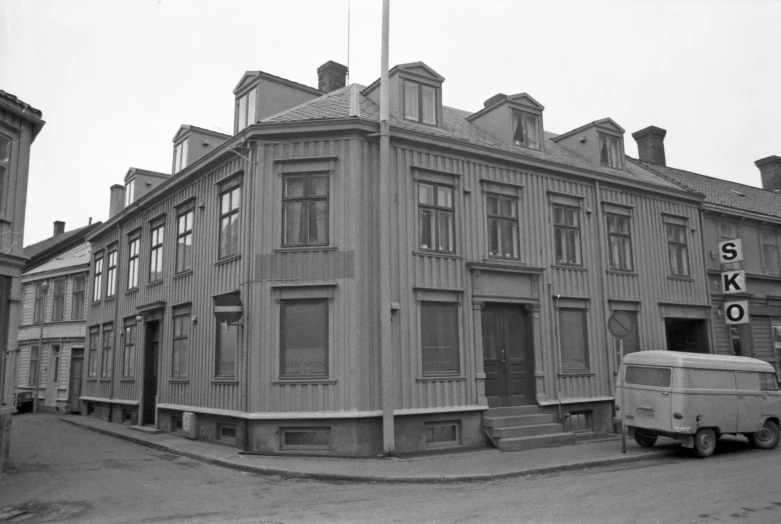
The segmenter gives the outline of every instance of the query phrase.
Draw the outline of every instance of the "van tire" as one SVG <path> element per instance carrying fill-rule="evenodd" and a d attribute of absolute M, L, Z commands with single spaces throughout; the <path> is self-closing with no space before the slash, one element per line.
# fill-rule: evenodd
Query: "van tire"
<path fill-rule="evenodd" d="M 781 430 L 776 422 L 772 420 L 767 420 L 760 431 L 748 435 L 749 441 L 753 446 L 759 449 L 773 449 L 779 444 L 779 440 L 781 437 Z"/>
<path fill-rule="evenodd" d="M 649 448 L 653 446 L 657 440 L 657 436 L 655 435 L 644 434 L 635 429 L 634 434 L 634 439 L 638 445 L 642 447 Z"/>
<path fill-rule="evenodd" d="M 705 458 L 711 456 L 715 451 L 717 439 L 714 431 L 710 428 L 703 428 L 698 430 L 694 437 L 694 448 L 697 455 L 701 458 Z"/>

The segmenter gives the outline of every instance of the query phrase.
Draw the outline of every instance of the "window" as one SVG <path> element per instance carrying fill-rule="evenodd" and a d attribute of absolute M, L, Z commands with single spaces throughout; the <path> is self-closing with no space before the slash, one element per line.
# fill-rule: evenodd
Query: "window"
<path fill-rule="evenodd" d="M 445 252 L 455 252 L 454 231 L 454 218 L 453 187 L 421 182 L 419 186 L 419 211 L 420 233 L 420 247 L 427 250 Z"/>
<path fill-rule="evenodd" d="M 73 320 L 83 320 L 85 311 L 84 294 L 85 296 L 85 276 L 78 276 L 73 277 L 72 286 L 72 295 L 71 318 Z"/>
<path fill-rule="evenodd" d="M 666 231 L 668 247 L 668 255 L 671 275 L 676 276 L 689 276 L 689 270 L 688 251 L 686 235 L 686 227 L 682 225 L 666 223 Z"/>
<path fill-rule="evenodd" d="M 590 369 L 587 336 L 586 311 L 578 309 L 571 309 L 561 308 L 559 311 L 559 325 L 561 360 L 563 372 L 570 372 L 587 371 Z"/>
<path fill-rule="evenodd" d="M 517 199 L 498 195 L 488 195 L 486 199 L 488 223 L 489 249 L 489 257 L 516 259 L 519 257 L 518 237 L 518 222 Z"/>
<path fill-rule="evenodd" d="M 117 249 L 113 248 L 108 252 L 107 271 L 106 281 L 107 283 L 106 296 L 109 297 L 115 296 L 116 292 L 117 264 Z"/>
<path fill-rule="evenodd" d="M 285 450 L 329 450 L 331 446 L 330 441 L 331 431 L 331 427 L 311 427 L 309 428 L 279 428 L 282 435 L 280 445 L 280 449 Z"/>
<path fill-rule="evenodd" d="M 53 384 L 59 384 L 60 364 L 60 348 L 59 344 L 51 346 L 54 355 L 53 370 Z"/>
<path fill-rule="evenodd" d="M 404 117 L 405 119 L 433 125 L 437 125 L 437 91 L 435 87 L 407 80 L 404 80 Z"/>
<path fill-rule="evenodd" d="M 113 333 L 113 327 L 104 327 L 103 332 L 103 340 L 101 362 L 101 378 L 109 378 L 111 374 L 111 357 Z"/>
<path fill-rule="evenodd" d="M 187 139 L 182 142 L 176 145 L 174 151 L 174 173 L 178 172 L 186 167 L 187 167 L 188 161 L 189 139 Z"/>
<path fill-rule="evenodd" d="M 217 424 L 217 441 L 227 443 L 235 444 L 236 440 L 236 425 L 232 424 Z"/>
<path fill-rule="evenodd" d="M 96 378 L 98 375 L 98 330 L 97 326 L 90 329 L 89 334 L 89 354 L 87 357 L 87 376 L 91 378 Z"/>
<path fill-rule="evenodd" d="M 136 323 L 132 320 L 126 320 L 124 325 L 123 342 L 122 369 L 122 378 L 133 378 L 135 369 L 135 354 L 136 332 Z"/>
<path fill-rule="evenodd" d="M 328 377 L 328 300 L 291 300 L 281 302 L 280 357 L 280 378 L 288 378 Z"/>
<path fill-rule="evenodd" d="M 227 190 L 220 195 L 220 220 L 219 243 L 219 259 L 238 254 L 239 234 L 239 217 L 241 190 L 240 185 Z"/>
<path fill-rule="evenodd" d="M 175 263 L 175 272 L 180 273 L 192 269 L 193 253 L 192 247 L 193 235 L 193 219 L 194 213 L 193 208 L 194 204 L 190 203 L 187 207 L 180 208 L 177 217 L 177 233 Z"/>
<path fill-rule="evenodd" d="M 289 175 L 284 178 L 283 212 L 283 246 L 287 247 L 298 246 L 323 245 L 328 243 L 329 183 L 329 174 L 316 174 Z"/>
<path fill-rule="evenodd" d="M 730 240 L 738 238 L 737 225 L 736 223 L 723 221 L 720 224 L 720 240 Z"/>
<path fill-rule="evenodd" d="M 730 325 L 729 328 L 730 337 L 732 350 L 734 355 L 738 356 L 742 356 L 741 341 L 741 333 L 740 326 L 736 325 Z"/>
<path fill-rule="evenodd" d="M 622 271 L 631 271 L 633 267 L 630 225 L 630 217 L 611 213 L 606 213 L 607 230 L 608 234 L 609 258 L 610 269 Z"/>
<path fill-rule="evenodd" d="M 39 368 L 39 346 L 32 346 L 30 350 L 30 358 L 28 374 L 28 386 L 36 386 Z M 34 395 L 36 403 L 37 401 L 37 391 Z"/>
<path fill-rule="evenodd" d="M 425 442 L 426 448 L 446 447 L 450 446 L 459 445 L 461 440 L 460 437 L 460 421 L 449 421 L 445 422 L 429 422 L 424 424 L 425 438 Z"/>
<path fill-rule="evenodd" d="M 138 287 L 139 259 L 140 232 L 135 232 L 129 237 L 128 244 L 128 282 L 127 286 L 128 290 L 133 289 Z"/>
<path fill-rule="evenodd" d="M 772 373 L 759 373 L 760 385 L 760 391 L 779 391 L 776 375 Z"/>
<path fill-rule="evenodd" d="M 238 329 L 236 325 L 232 325 L 225 322 L 219 322 L 217 326 L 216 355 L 216 377 L 219 379 L 234 379 L 236 375 L 236 360 L 238 341 Z"/>
<path fill-rule="evenodd" d="M 99 301 L 101 297 L 102 287 L 103 261 L 102 255 L 96 257 L 94 262 L 94 266 L 93 295 L 93 301 Z"/>
<path fill-rule="evenodd" d="M 10 170 L 10 157 L 12 140 L 8 137 L 0 134 L 0 191 L 2 191 L 4 182 L 7 178 L 7 175 Z M 3 197 L 2 193 L 0 193 L 0 197 Z M 2 202 L 3 198 L 0 198 L 0 202 Z"/>
<path fill-rule="evenodd" d="M 35 323 L 42 323 L 44 318 L 44 305 L 45 295 L 41 287 L 41 283 L 35 284 L 35 296 L 34 300 L 33 321 Z"/>
<path fill-rule="evenodd" d="M 125 207 L 129 206 L 133 202 L 135 198 L 134 191 L 135 184 L 135 180 L 130 180 L 132 181 L 127 182 L 125 188 Z"/>
<path fill-rule="evenodd" d="M 518 111 L 512 111 L 513 138 L 513 144 L 539 151 L 541 142 L 540 137 L 540 116 L 529 113 Z"/>
<path fill-rule="evenodd" d="M 762 255 L 762 259 L 765 273 L 770 273 L 777 274 L 781 272 L 779 265 L 779 254 L 777 238 L 777 234 L 772 231 L 766 231 L 761 231 Z"/>
<path fill-rule="evenodd" d="M 442 302 L 421 302 L 421 335 L 422 357 L 422 372 L 424 376 L 429 375 L 456 374 L 460 373 L 460 356 L 458 331 L 459 327 L 458 318 L 458 304 Z"/>
<path fill-rule="evenodd" d="M 171 377 L 181 379 L 187 377 L 188 362 L 189 356 L 189 341 L 191 325 L 191 310 L 189 305 L 175 308 L 173 314 L 173 337 L 172 360 L 172 366 Z"/>
<path fill-rule="evenodd" d="M 554 233 L 555 251 L 555 262 L 558 264 L 575 265 L 581 265 L 580 209 L 576 208 L 558 205 L 553 205 L 553 212 Z"/>
<path fill-rule="evenodd" d="M 65 293 L 66 283 L 65 279 L 59 279 L 54 281 L 53 290 L 53 298 L 52 321 L 61 321 L 64 317 Z"/>
<path fill-rule="evenodd" d="M 601 134 L 599 134 L 600 161 L 601 165 L 619 169 L 623 168 L 622 154 L 621 139 L 617 137 Z"/>
<path fill-rule="evenodd" d="M 239 132 L 248 126 L 255 123 L 256 115 L 256 102 L 257 98 L 256 93 L 256 88 L 252 88 L 249 92 L 238 99 L 237 106 L 237 133 Z"/>
<path fill-rule="evenodd" d="M 157 223 L 152 226 L 150 233 L 150 256 L 149 279 L 150 283 L 162 280 L 163 252 L 164 230 L 164 223 Z"/>

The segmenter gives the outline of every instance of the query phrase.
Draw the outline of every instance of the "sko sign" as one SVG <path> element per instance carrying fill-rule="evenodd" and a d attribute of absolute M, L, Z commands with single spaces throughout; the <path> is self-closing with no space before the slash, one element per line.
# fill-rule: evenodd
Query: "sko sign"
<path fill-rule="evenodd" d="M 746 291 L 745 276 L 745 270 L 731 270 L 722 272 L 721 277 L 722 293 L 727 294 L 742 293 Z M 742 241 L 739 239 L 735 239 L 718 243 L 720 264 L 728 264 L 743 261 Z M 745 324 L 749 322 L 748 305 L 748 301 L 725 302 L 724 309 L 726 324 Z"/>

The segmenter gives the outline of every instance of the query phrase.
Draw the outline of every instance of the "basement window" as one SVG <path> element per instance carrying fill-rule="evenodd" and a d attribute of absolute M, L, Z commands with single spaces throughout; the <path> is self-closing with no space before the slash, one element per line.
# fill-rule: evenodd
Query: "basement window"
<path fill-rule="evenodd" d="M 456 446 L 461 444 L 461 432 L 460 421 L 446 421 L 444 422 L 431 422 L 425 424 L 425 448 L 432 448 Z"/>
<path fill-rule="evenodd" d="M 175 433 L 180 433 L 184 431 L 183 424 L 183 417 L 180 415 L 171 415 L 171 431 Z"/>
<path fill-rule="evenodd" d="M 331 445 L 330 437 L 331 435 L 331 427 L 311 427 L 309 428 L 281 428 L 281 440 L 280 449 L 285 450 L 331 450 Z"/>
<path fill-rule="evenodd" d="M 217 424 L 217 438 L 218 442 L 233 444 L 237 443 L 236 442 L 236 426 L 232 424 Z"/>
<path fill-rule="evenodd" d="M 590 410 L 586 411 L 569 412 L 569 432 L 587 432 L 593 430 L 593 412 Z"/>

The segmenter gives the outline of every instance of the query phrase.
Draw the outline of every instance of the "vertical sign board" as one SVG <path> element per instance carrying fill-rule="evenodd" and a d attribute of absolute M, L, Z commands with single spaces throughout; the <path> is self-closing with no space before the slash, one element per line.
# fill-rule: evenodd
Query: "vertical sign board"
<path fill-rule="evenodd" d="M 732 294 L 746 292 L 745 275 L 745 270 L 735 270 L 733 271 L 726 271 L 721 274 L 721 278 L 722 290 L 724 294 Z M 749 324 L 748 301 L 726 302 L 724 308 L 725 318 L 726 324 L 730 325 L 739 324 Z M 727 264 L 743 261 L 743 255 L 742 242 L 739 238 L 718 243 L 719 253 L 719 259 L 721 264 Z"/>

